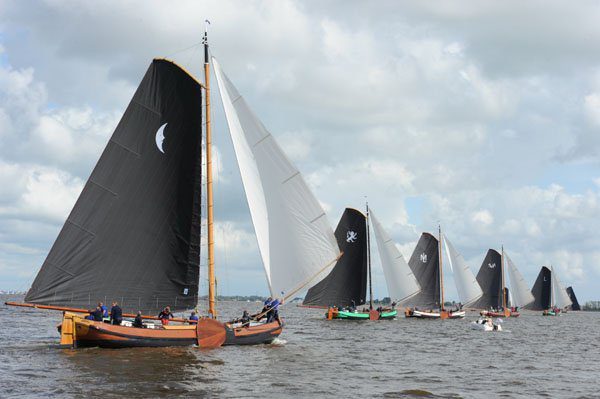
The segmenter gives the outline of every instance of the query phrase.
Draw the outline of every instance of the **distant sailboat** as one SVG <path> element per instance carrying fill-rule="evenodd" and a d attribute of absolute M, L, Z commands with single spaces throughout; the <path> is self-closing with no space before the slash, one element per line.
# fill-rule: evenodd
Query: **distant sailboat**
<path fill-rule="evenodd" d="M 579 303 L 572 287 L 571 286 L 567 288 L 567 293 L 572 303 L 571 308 L 571 310 L 576 311 L 580 311 L 581 309 L 581 307 Z"/>
<path fill-rule="evenodd" d="M 551 281 L 550 298 L 550 304 L 549 309 L 544 310 L 543 315 L 548 316 L 555 316 L 561 313 L 565 309 L 572 304 L 572 303 L 566 291 L 561 284 L 557 274 L 551 265 L 550 270 Z"/>
<path fill-rule="evenodd" d="M 428 319 L 451 319 L 464 318 L 466 313 L 461 309 L 452 311 L 444 309 L 444 298 L 442 242 L 441 226 L 438 228 L 438 240 L 429 233 L 423 233 L 411 258 L 409 264 L 419 284 L 422 288 L 420 293 L 416 295 L 410 300 L 414 307 L 406 307 L 404 317 Z M 469 281 L 467 271 L 461 263 L 457 252 L 452 248 L 454 260 L 459 268 L 459 284 L 466 283 L 460 289 L 465 297 L 471 297 L 476 289 Z M 423 309 L 417 308 L 423 304 L 429 308 Z"/>
<path fill-rule="evenodd" d="M 305 300 L 305 304 L 313 303 L 317 293 L 327 290 L 322 296 L 338 298 L 338 302 L 328 303 L 327 319 L 364 320 L 382 320 L 391 319 L 397 316 L 397 311 L 394 307 L 373 309 L 373 299 L 370 254 L 370 244 L 369 221 L 372 220 L 388 288 L 390 297 L 393 301 L 397 298 L 405 298 L 414 294 L 418 288 L 416 281 L 407 266 L 404 270 L 401 263 L 403 259 L 395 247 L 396 254 L 388 245 L 391 241 L 374 216 L 367 204 L 366 211 L 366 216 L 356 210 L 352 212 L 361 214 L 360 225 L 358 229 L 340 231 L 339 237 L 352 243 L 339 245 L 343 249 L 351 245 L 360 244 L 360 251 L 352 251 L 344 254 L 332 272 L 320 283 L 310 289 Z M 366 277 L 369 285 L 369 309 L 363 312 L 356 308 L 360 304 L 356 301 L 343 301 Z M 345 275 L 346 284 L 331 284 L 326 281 L 332 281 L 338 275 Z M 355 265 L 353 269 L 360 271 L 349 276 L 349 271 L 341 269 L 345 265 Z M 366 269 L 356 265 L 366 265 Z M 356 280 L 351 281 L 350 276 Z M 362 233 L 364 238 L 359 238 Z"/>
<path fill-rule="evenodd" d="M 528 309 L 535 310 L 542 310 L 544 315 L 557 315 L 565 308 L 572 304 L 567 292 L 562 286 L 557 274 L 551 265 L 550 269 L 543 265 L 531 291 L 534 298 L 533 302 L 527 306 Z"/>
<path fill-rule="evenodd" d="M 62 345 L 115 347 L 197 345 L 205 347 L 267 343 L 273 341 L 283 330 L 279 320 L 241 324 L 235 321 L 223 323 L 216 320 L 215 293 L 210 104 L 210 67 L 206 31 L 204 40 L 205 84 L 201 83 L 173 62 L 161 59 L 153 61 L 82 192 L 25 299 L 25 304 L 10 304 L 66 311 L 60 328 Z M 340 255 L 336 240 L 324 212 L 300 174 L 248 106 L 213 58 L 213 63 L 271 294 L 283 302 L 328 272 Z M 82 314 L 96 301 L 118 301 L 129 318 L 138 310 L 155 314 L 168 305 L 174 312 L 194 308 L 198 300 L 200 248 L 202 91 L 205 90 L 208 245 L 209 318 L 201 318 L 199 323 L 138 328 L 84 319 Z"/>
<path fill-rule="evenodd" d="M 368 277 L 367 252 L 367 225 L 366 216 L 356 209 L 346 208 L 335 230 L 335 234 L 339 247 L 343 254 L 327 277 L 309 289 L 301 306 L 326 308 L 333 307 L 343 308 L 362 305 L 366 304 L 366 294 Z"/>

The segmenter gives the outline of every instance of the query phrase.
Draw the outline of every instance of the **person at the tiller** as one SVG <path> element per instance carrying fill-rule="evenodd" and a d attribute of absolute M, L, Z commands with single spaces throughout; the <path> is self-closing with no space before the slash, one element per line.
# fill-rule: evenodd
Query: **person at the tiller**
<path fill-rule="evenodd" d="M 143 324 L 142 312 L 140 311 L 138 311 L 136 316 L 132 324 L 134 328 L 135 327 L 138 328 L 142 328 L 144 327 Z"/>

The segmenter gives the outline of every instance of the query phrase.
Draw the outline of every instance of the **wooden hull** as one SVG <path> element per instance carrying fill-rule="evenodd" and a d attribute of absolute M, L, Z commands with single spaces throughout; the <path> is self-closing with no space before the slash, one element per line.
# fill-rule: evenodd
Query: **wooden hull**
<path fill-rule="evenodd" d="M 486 317 L 519 317 L 520 313 L 507 310 L 503 312 L 499 312 L 489 311 L 484 310 L 480 312 L 480 315 Z"/>
<path fill-rule="evenodd" d="M 283 328 L 283 325 L 276 321 L 272 322 L 248 327 L 234 327 L 228 323 L 225 324 L 226 330 L 226 339 L 223 345 L 246 345 L 267 344 L 272 343 L 274 339 L 278 337 L 281 333 Z"/>
<path fill-rule="evenodd" d="M 170 326 L 155 329 L 130 327 L 113 325 L 107 323 L 92 321 L 84 319 L 75 319 L 74 347 L 128 348 L 135 347 L 155 347 L 188 346 L 197 345 L 196 327 L 192 325 Z"/>
<path fill-rule="evenodd" d="M 467 313 L 464 311 L 454 311 L 456 312 L 448 311 L 441 312 L 439 311 L 421 311 L 408 308 L 405 311 L 405 317 L 408 318 L 431 319 L 455 319 L 464 318 Z"/>
<path fill-rule="evenodd" d="M 198 333 L 195 325 L 177 325 L 157 326 L 157 328 L 139 328 L 127 326 L 118 326 L 71 316 L 67 319 L 63 319 L 63 323 L 58 327 L 61 334 L 61 344 L 77 348 L 84 347 L 119 348 L 146 347 L 165 347 L 198 345 Z M 223 345 L 250 345 L 271 343 L 282 332 L 283 326 L 276 321 L 271 323 L 259 324 L 247 327 L 234 327 L 228 323 L 222 324 L 225 334 Z M 214 322 L 218 325 L 222 323 Z"/>
<path fill-rule="evenodd" d="M 346 311 L 332 310 L 330 313 L 329 310 L 326 314 L 326 319 L 356 320 L 372 320 L 374 316 L 371 316 L 369 312 L 354 312 Z M 374 319 L 379 320 L 387 320 L 394 319 L 397 315 L 397 310 L 393 309 L 378 312 L 378 316 Z"/>

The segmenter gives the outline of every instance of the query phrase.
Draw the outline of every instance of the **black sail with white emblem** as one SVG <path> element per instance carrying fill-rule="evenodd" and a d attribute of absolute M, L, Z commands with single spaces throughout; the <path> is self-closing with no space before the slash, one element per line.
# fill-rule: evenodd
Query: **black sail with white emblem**
<path fill-rule="evenodd" d="M 497 251 L 493 249 L 489 249 L 477 275 L 476 279 L 482 290 L 483 294 L 481 298 L 471 305 L 471 307 L 481 309 L 498 308 L 502 306 L 502 298 L 501 294 L 502 290 L 502 283 L 501 254 Z"/>
<path fill-rule="evenodd" d="M 552 277 L 550 269 L 544 266 L 542 266 L 531 292 L 534 297 L 534 301 L 526 308 L 533 310 L 543 310 L 548 309 L 551 305 L 551 289 L 552 291 L 551 282 Z"/>
<path fill-rule="evenodd" d="M 150 66 L 66 221 L 25 299 L 29 303 L 82 308 L 88 308 L 98 302 L 118 301 L 125 312 L 141 310 L 146 313 L 156 312 L 168 304 L 174 310 L 194 308 L 197 302 L 199 271 L 201 163 L 201 85 L 173 62 L 155 59 Z"/>
<path fill-rule="evenodd" d="M 413 297 L 402 303 L 407 306 L 427 307 L 432 308 L 440 306 L 440 293 L 439 254 L 438 239 L 429 233 L 423 232 L 408 263 L 422 290 Z"/>
<path fill-rule="evenodd" d="M 354 300 L 355 305 L 362 305 L 366 302 L 367 267 L 366 216 L 357 210 L 346 207 L 335 231 L 335 235 L 339 247 L 343 254 L 327 277 L 308 290 L 303 304 L 309 306 L 350 306 Z"/>

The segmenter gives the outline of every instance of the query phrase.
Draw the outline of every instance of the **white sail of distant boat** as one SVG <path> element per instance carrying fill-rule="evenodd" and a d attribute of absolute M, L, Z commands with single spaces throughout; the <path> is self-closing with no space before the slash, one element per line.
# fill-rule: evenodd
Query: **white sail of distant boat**
<path fill-rule="evenodd" d="M 569 297 L 566 291 L 562 285 L 555 271 L 551 265 L 551 274 L 552 296 L 553 302 L 551 305 L 561 309 L 572 304 L 572 302 Z"/>
<path fill-rule="evenodd" d="M 523 307 L 533 302 L 535 299 L 528 287 L 523 277 L 515 265 L 505 251 L 504 255 L 506 268 L 510 282 L 511 305 L 515 307 Z"/>
<path fill-rule="evenodd" d="M 453 246 L 445 235 L 443 237 L 445 244 L 446 252 L 454 275 L 454 279 L 460 301 L 465 307 L 482 297 L 483 293 L 476 279 L 463 257 Z"/>
<path fill-rule="evenodd" d="M 412 297 L 421 291 L 421 289 L 412 271 L 393 241 L 375 216 L 371 209 L 370 216 L 372 222 L 386 282 L 388 289 L 388 294 L 392 301 L 401 302 Z"/>
<path fill-rule="evenodd" d="M 291 163 L 270 133 L 252 111 L 232 83 L 223 72 L 218 62 L 213 58 L 213 64 L 226 117 L 235 152 L 271 294 L 275 297 L 286 298 L 294 294 L 311 282 L 317 282 L 329 273 L 340 253 L 335 236 L 323 209 L 310 190 L 300 173 Z"/>

